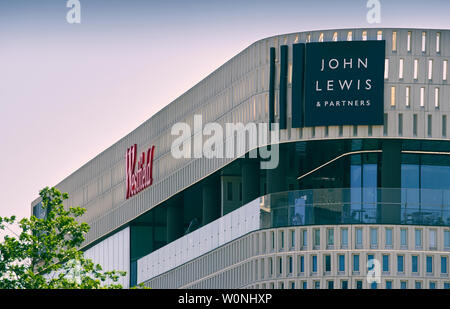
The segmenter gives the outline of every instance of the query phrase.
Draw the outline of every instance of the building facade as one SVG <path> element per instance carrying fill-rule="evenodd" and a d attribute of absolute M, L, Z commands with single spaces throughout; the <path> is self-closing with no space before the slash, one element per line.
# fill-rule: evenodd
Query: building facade
<path fill-rule="evenodd" d="M 448 137 L 447 119 L 450 114 L 450 89 L 448 85 L 448 60 L 450 56 L 450 31 L 430 29 L 345 29 L 304 32 L 275 36 L 255 42 L 126 136 L 59 183 L 57 187 L 70 195 L 67 206 L 79 205 L 88 209 L 82 220 L 92 226 L 83 247 L 85 254 L 108 269 L 119 269 L 128 272 L 121 284 L 128 286 L 140 283 L 157 288 L 449 288 L 450 230 L 450 141 Z M 367 124 L 349 123 L 312 126 L 298 125 L 299 120 L 309 117 L 299 100 L 298 85 L 303 84 L 299 62 L 308 67 L 308 61 L 298 61 L 298 47 L 302 45 L 318 42 L 384 41 L 384 53 L 378 55 L 382 61 L 382 123 Z M 171 151 L 174 141 L 173 126 L 181 122 L 194 129 L 189 138 L 194 138 L 203 132 L 195 129 L 195 115 L 200 115 L 203 123 L 216 123 L 224 127 L 228 123 L 276 123 L 280 126 L 278 144 L 279 162 L 275 169 L 261 169 L 262 158 L 248 155 L 255 148 L 245 140 L 240 144 L 242 152 L 230 158 L 204 157 L 175 158 Z M 40 200 L 36 199 L 31 205 L 33 214 L 41 217 Z M 367 274 L 380 274 L 378 282 L 367 281 Z"/>

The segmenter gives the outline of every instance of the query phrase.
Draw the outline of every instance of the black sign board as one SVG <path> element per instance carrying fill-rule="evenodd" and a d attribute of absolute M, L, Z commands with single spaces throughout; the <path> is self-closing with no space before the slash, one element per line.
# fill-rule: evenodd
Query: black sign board
<path fill-rule="evenodd" d="M 383 101 L 384 91 L 384 79 L 385 41 L 347 41 L 343 42 L 331 42 L 309 43 L 305 44 L 304 79 L 304 126 L 353 125 L 382 125 L 384 105 Z"/>

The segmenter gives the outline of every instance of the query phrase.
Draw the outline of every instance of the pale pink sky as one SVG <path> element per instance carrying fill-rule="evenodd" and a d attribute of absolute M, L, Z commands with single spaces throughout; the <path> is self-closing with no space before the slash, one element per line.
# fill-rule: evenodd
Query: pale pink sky
<path fill-rule="evenodd" d="M 131 131 L 155 113 L 253 42 L 272 35 L 317 29 L 361 27 L 406 27 L 449 28 L 450 3 L 442 4 L 435 0 L 425 1 L 382 1 L 382 24 L 375 25 L 366 23 L 366 1 L 245 1 L 246 5 L 235 1 L 193 1 L 191 5 L 182 1 L 128 1 L 82 0 L 82 21 L 80 25 L 69 25 L 65 19 L 65 1 L 45 0 L 40 1 L 1 0 L 0 7 L 0 190 L 2 197 L 0 216 L 17 215 L 21 217 L 30 215 L 30 204 L 43 186 L 53 186 Z"/>

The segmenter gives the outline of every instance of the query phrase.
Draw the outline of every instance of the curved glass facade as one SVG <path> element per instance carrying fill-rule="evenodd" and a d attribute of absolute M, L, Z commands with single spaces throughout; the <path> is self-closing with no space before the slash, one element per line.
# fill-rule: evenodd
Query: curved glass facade
<path fill-rule="evenodd" d="M 261 228 L 272 228 L 288 226 L 310 225 L 357 224 L 393 224 L 416 225 L 450 226 L 450 190 L 424 189 L 404 189 L 369 188 L 348 188 L 326 189 L 297 190 L 270 194 L 261 198 Z M 356 195 L 362 196 L 367 195 L 367 199 L 355 199 Z M 419 201 L 416 196 L 428 197 Z M 397 197 L 401 195 L 402 199 L 399 203 Z"/>

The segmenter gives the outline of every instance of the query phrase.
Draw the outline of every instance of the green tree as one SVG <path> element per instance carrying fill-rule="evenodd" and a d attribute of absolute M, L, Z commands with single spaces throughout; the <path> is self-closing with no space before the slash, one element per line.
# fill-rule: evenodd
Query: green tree
<path fill-rule="evenodd" d="M 74 289 L 123 288 L 117 281 L 126 273 L 121 271 L 103 271 L 101 266 L 93 263 L 90 259 L 85 259 L 80 248 L 90 227 L 87 223 L 80 223 L 76 219 L 84 214 L 86 209 L 79 207 L 71 207 L 67 209 L 63 206 L 63 201 L 69 198 L 67 193 L 62 193 L 55 188 L 46 187 L 39 193 L 42 199 L 42 206 L 46 213 L 45 218 L 38 218 L 34 215 L 29 218 L 25 218 L 17 222 L 15 216 L 9 217 L 0 217 L 0 230 L 4 230 L 6 226 L 18 224 L 21 231 L 17 237 L 5 236 L 0 245 L 0 289 Z"/>

